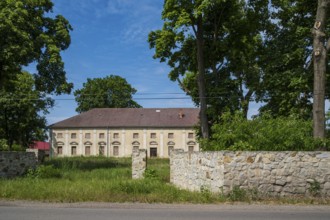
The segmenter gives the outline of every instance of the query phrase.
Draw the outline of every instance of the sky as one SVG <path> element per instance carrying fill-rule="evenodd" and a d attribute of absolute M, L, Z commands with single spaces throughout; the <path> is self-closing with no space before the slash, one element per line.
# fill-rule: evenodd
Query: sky
<path fill-rule="evenodd" d="M 65 65 L 68 81 L 74 83 L 74 90 L 82 88 L 84 82 L 89 78 L 101 78 L 111 75 L 118 75 L 126 79 L 137 92 L 134 96 L 134 100 L 146 108 L 169 108 L 173 107 L 184 108 L 195 107 L 192 101 L 180 88 L 177 83 L 169 80 L 168 75 L 170 70 L 165 63 L 161 63 L 157 60 L 153 59 L 154 50 L 149 48 L 148 39 L 148 32 L 162 28 L 163 22 L 161 19 L 161 15 L 163 4 L 163 0 L 53 0 L 54 6 L 53 11 L 54 15 L 61 14 L 69 21 L 73 28 L 71 35 L 71 46 L 61 54 Z M 64 95 L 53 97 L 56 101 L 54 106 L 46 117 L 49 125 L 55 123 L 78 114 L 75 110 L 77 106 L 72 91 L 72 95 Z M 256 112 L 256 107 L 251 107 L 250 115 Z M 174 99 L 160 99 L 162 98 L 176 98 Z M 156 99 L 145 99 L 147 98 L 158 98 Z"/>

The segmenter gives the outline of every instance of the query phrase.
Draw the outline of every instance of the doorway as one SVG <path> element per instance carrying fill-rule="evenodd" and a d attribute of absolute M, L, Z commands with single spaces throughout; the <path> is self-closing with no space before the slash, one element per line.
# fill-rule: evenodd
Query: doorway
<path fill-rule="evenodd" d="M 157 148 L 153 147 L 151 148 L 150 149 L 150 157 L 157 157 Z"/>

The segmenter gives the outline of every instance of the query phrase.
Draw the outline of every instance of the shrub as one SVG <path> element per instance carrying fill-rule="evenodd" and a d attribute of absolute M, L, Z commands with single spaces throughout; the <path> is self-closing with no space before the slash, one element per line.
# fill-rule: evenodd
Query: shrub
<path fill-rule="evenodd" d="M 52 165 L 41 165 L 34 169 L 29 169 L 27 173 L 27 177 L 30 178 L 61 178 L 62 175 L 59 169 L 54 168 Z"/>
<path fill-rule="evenodd" d="M 0 151 L 8 151 L 9 147 L 8 148 L 7 141 L 4 139 L 0 139 Z"/>
<path fill-rule="evenodd" d="M 151 169 L 149 168 L 147 169 L 146 169 L 144 173 L 144 177 L 147 179 L 157 179 L 159 176 L 158 177 L 157 173 L 155 169 Z"/>
<path fill-rule="evenodd" d="M 299 119 L 294 117 L 287 117 L 271 118 L 270 116 L 266 115 L 250 120 L 245 119 L 242 114 L 239 112 L 233 115 L 226 113 L 221 117 L 221 122 L 213 125 L 212 130 L 213 135 L 210 141 L 202 141 L 203 150 L 252 150 L 259 151 L 263 150 L 272 151 L 307 151 L 314 150 L 318 148 L 326 146 L 328 142 L 313 139 L 312 134 L 312 121 Z"/>
<path fill-rule="evenodd" d="M 249 201 L 249 199 L 248 194 L 246 190 L 242 189 L 238 186 L 234 186 L 234 187 L 231 192 L 230 191 L 228 195 L 227 195 L 229 200 L 232 201 Z"/>

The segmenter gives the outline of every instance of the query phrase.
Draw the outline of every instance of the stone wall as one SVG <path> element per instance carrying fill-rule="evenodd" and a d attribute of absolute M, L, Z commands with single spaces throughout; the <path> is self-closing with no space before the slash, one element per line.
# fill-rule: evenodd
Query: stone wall
<path fill-rule="evenodd" d="M 37 165 L 37 159 L 35 153 L 31 152 L 0 152 L 0 178 L 11 178 L 22 175 L 30 168 L 35 168 Z"/>
<path fill-rule="evenodd" d="M 46 154 L 45 156 L 45 151 L 37 149 L 32 149 L 28 148 L 27 150 L 26 148 L 26 152 L 33 152 L 35 155 L 38 161 L 38 163 L 40 163 L 44 162 L 44 161 Z"/>
<path fill-rule="evenodd" d="M 132 178 L 135 179 L 139 179 L 144 178 L 144 174 L 147 164 L 147 150 L 143 149 L 139 149 L 141 150 L 133 151 L 132 156 Z"/>
<path fill-rule="evenodd" d="M 171 182 L 181 188 L 196 191 L 206 188 L 213 192 L 219 192 L 228 193 L 236 186 L 247 189 L 258 189 L 259 192 L 274 195 L 286 196 L 287 195 L 307 195 L 317 191 L 323 196 L 330 196 L 330 152 L 231 152 L 227 151 L 211 152 L 196 152 L 190 153 L 179 150 L 174 150 L 171 155 L 170 160 Z M 318 191 L 318 184 L 320 188 Z"/>

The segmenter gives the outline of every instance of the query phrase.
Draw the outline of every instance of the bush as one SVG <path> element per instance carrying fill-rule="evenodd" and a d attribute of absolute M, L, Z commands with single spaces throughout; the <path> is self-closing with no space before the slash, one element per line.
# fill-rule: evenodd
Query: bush
<path fill-rule="evenodd" d="M 61 178 L 62 176 L 62 175 L 59 169 L 54 168 L 52 165 L 41 165 L 34 169 L 29 169 L 27 173 L 27 177 L 30 178 Z"/>
<path fill-rule="evenodd" d="M 0 139 L 0 151 L 8 151 L 9 147 L 7 144 L 7 141 L 4 139 Z"/>
<path fill-rule="evenodd" d="M 210 141 L 202 141 L 203 150 L 240 150 L 263 151 L 261 150 L 270 151 L 311 151 L 327 145 L 326 141 L 315 140 L 312 136 L 312 121 L 308 121 L 292 117 L 280 117 L 275 119 L 268 116 L 263 116 L 250 120 L 246 120 L 240 112 L 233 115 L 226 113 L 221 118 L 221 122 L 213 125 L 212 130 L 213 134 Z"/>
<path fill-rule="evenodd" d="M 154 169 L 146 169 L 144 173 L 144 177 L 147 179 L 157 179 L 159 177 L 156 170 Z"/>

